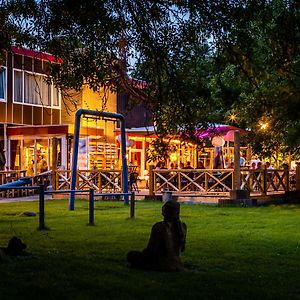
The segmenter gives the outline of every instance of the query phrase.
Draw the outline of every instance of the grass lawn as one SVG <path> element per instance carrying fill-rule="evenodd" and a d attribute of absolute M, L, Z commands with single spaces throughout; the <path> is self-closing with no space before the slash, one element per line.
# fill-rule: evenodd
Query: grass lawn
<path fill-rule="evenodd" d="M 46 224 L 50 230 L 37 231 L 38 217 L 24 217 L 19 214 L 26 210 L 38 212 L 38 202 L 10 203 L 0 203 L 0 245 L 6 246 L 8 239 L 15 234 L 27 244 L 29 252 L 33 253 L 33 257 L 24 257 L 0 264 L 0 299 L 167 299 L 300 299 L 300 206 L 294 205 L 259 207 L 223 207 L 182 204 L 181 209 L 182 220 L 187 223 L 188 231 L 186 251 L 183 257 L 188 271 L 180 273 L 163 273 L 128 269 L 125 261 L 126 253 L 132 249 L 143 249 L 147 243 L 151 227 L 154 223 L 161 220 L 161 202 L 139 201 L 136 205 L 136 216 L 134 220 L 129 219 L 129 207 L 120 202 L 98 201 L 95 205 L 95 226 L 87 226 L 88 218 L 87 201 L 76 201 L 76 211 L 68 211 L 68 202 L 64 200 L 46 201 Z"/>

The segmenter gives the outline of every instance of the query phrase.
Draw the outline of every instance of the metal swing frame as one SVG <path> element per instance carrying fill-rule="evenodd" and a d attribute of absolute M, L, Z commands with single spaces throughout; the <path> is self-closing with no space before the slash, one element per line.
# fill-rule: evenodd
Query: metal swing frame
<path fill-rule="evenodd" d="M 78 152 L 80 129 L 80 123 L 82 115 L 89 115 L 108 118 L 115 119 L 120 121 L 121 141 L 121 146 L 122 168 L 122 178 L 124 198 L 124 204 L 129 204 L 128 183 L 128 169 L 126 157 L 126 142 L 125 119 L 122 114 L 83 109 L 79 109 L 75 115 L 74 137 L 73 154 L 72 158 L 71 179 L 71 188 L 69 202 L 69 210 L 75 210 L 75 198 L 76 180 L 77 170 Z M 111 195 L 114 196 L 113 192 Z"/>

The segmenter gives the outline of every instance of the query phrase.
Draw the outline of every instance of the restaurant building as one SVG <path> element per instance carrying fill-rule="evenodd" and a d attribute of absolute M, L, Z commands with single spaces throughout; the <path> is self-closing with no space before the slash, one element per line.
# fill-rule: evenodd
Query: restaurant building
<path fill-rule="evenodd" d="M 121 113 L 125 115 L 127 130 L 127 154 L 128 162 L 137 167 L 139 177 L 143 179 L 150 165 L 156 163 L 149 161 L 148 151 L 151 147 L 151 142 L 157 138 L 154 130 L 152 116 L 142 103 L 130 108 L 129 101 L 130 95 L 125 93 L 116 93 L 104 88 L 98 93 L 94 92 L 86 86 L 82 87 L 80 91 L 59 91 L 53 84 L 46 80 L 50 64 L 60 63 L 54 56 L 21 48 L 13 47 L 7 53 L 7 57 L 5 65 L 0 66 L 0 151 L 2 147 L 7 161 L 3 171 L 14 170 L 21 171 L 28 176 L 33 176 L 55 168 L 70 169 L 74 124 L 75 111 L 80 108 Z M 114 169 L 120 167 L 120 144 L 118 140 L 119 132 L 118 125 L 115 121 L 90 118 L 83 118 L 81 126 L 78 168 L 84 170 L 95 168 L 100 169 Z M 213 160 L 216 153 L 214 147 L 204 147 L 200 148 L 191 143 L 175 138 L 171 141 L 174 151 L 168 155 L 167 168 L 172 162 L 175 166 L 189 161 L 193 167 L 197 168 L 199 160 L 203 161 L 207 168 L 213 168 Z M 228 147 L 223 149 L 225 154 L 229 157 L 233 157 L 233 147 L 229 147 L 227 142 Z"/>
<path fill-rule="evenodd" d="M 26 175 L 32 176 L 51 169 L 55 159 L 58 168 L 70 168 L 75 111 L 79 108 L 83 108 L 116 112 L 117 106 L 117 94 L 104 89 L 98 93 L 92 91 L 84 85 L 79 92 L 72 91 L 62 94 L 53 84 L 46 81 L 50 64 L 59 63 L 55 57 L 49 54 L 13 47 L 6 54 L 6 64 L 0 66 L 0 143 L 7 161 L 1 170 L 21 170 L 26 171 Z M 115 124 L 108 121 L 83 118 L 82 122 L 80 144 L 80 155 L 79 168 L 91 168 L 94 164 L 101 168 L 111 168 L 116 162 L 117 151 L 115 135 Z M 55 147 L 56 158 L 53 158 L 53 147 Z"/>

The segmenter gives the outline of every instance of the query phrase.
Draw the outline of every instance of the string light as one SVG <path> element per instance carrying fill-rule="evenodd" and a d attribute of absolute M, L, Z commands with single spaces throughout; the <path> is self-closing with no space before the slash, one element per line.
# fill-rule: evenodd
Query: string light
<path fill-rule="evenodd" d="M 229 115 L 229 120 L 233 122 L 236 122 L 237 118 L 237 117 L 236 113 L 233 113 Z"/>
<path fill-rule="evenodd" d="M 261 130 L 267 130 L 267 129 L 269 125 L 267 122 L 260 122 L 259 125 Z"/>
<path fill-rule="evenodd" d="M 258 123 L 259 129 L 263 131 L 267 130 L 269 128 L 270 122 L 268 121 L 270 121 L 268 117 L 264 115 L 265 116 L 262 116 Z"/>

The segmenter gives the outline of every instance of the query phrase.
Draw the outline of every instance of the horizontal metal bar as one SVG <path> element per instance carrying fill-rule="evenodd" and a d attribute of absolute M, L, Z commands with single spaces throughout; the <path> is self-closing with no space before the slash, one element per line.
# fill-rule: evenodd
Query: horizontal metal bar
<path fill-rule="evenodd" d="M 72 193 L 70 192 L 79 193 L 87 193 L 91 190 L 58 190 L 54 191 L 45 191 L 45 194 L 52 194 L 67 193 Z"/>
<path fill-rule="evenodd" d="M 129 196 L 133 194 L 134 193 L 98 193 L 96 194 L 95 192 L 94 196 Z"/>

